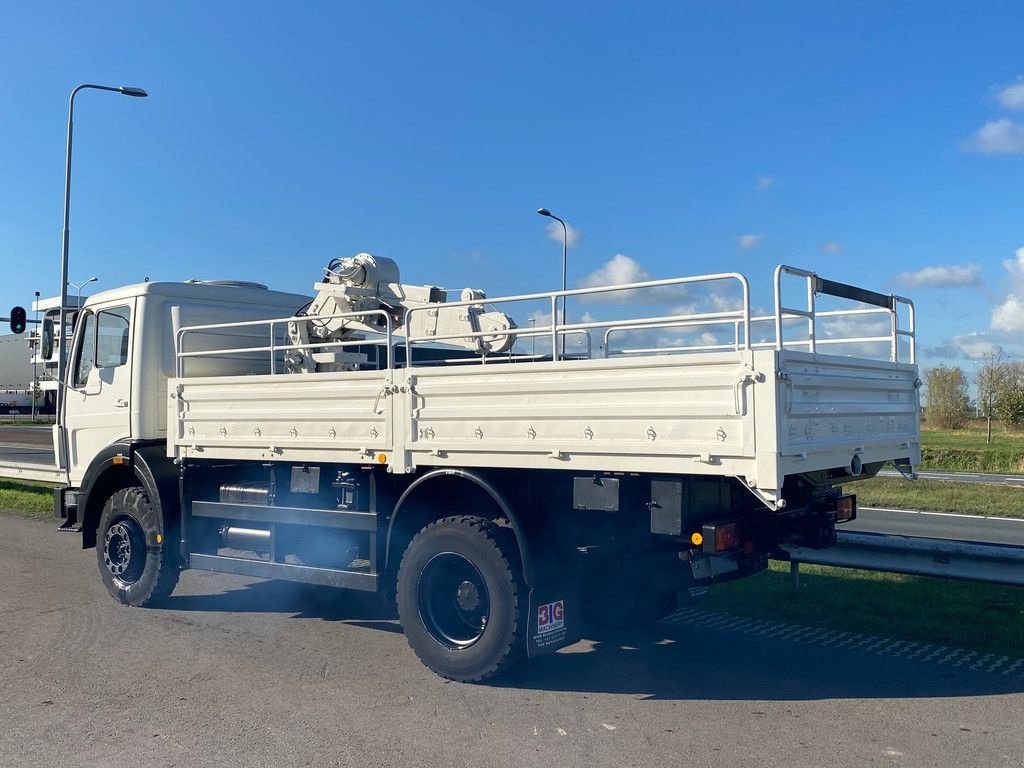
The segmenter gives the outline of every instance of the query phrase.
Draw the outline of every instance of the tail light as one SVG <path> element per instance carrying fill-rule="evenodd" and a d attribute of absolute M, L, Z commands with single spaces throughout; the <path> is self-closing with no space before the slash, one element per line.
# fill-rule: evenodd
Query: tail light
<path fill-rule="evenodd" d="M 711 554 L 723 552 L 740 548 L 743 544 L 741 536 L 740 523 L 737 521 L 723 524 L 708 524 L 703 526 L 703 546 L 705 553 Z"/>
<path fill-rule="evenodd" d="M 857 513 L 857 503 L 855 494 L 847 494 L 837 498 L 836 503 L 836 523 L 848 522 L 856 519 Z"/>

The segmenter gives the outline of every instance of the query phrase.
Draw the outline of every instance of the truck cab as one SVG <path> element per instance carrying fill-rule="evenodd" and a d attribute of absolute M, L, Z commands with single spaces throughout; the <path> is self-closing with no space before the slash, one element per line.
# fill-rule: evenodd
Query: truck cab
<path fill-rule="evenodd" d="M 256 283 L 237 281 L 146 282 L 102 292 L 91 297 L 79 314 L 68 358 L 68 379 L 62 423 L 56 426 L 55 446 L 72 488 L 80 488 L 103 455 L 128 445 L 165 441 L 167 432 L 167 385 L 175 373 L 175 332 L 184 325 L 244 321 L 293 314 L 310 300 L 306 296 L 270 290 Z M 223 361 L 218 368 L 226 373 L 262 373 L 267 360 L 235 357 L 226 371 Z M 233 332 L 231 344 L 246 336 L 243 330 Z"/>

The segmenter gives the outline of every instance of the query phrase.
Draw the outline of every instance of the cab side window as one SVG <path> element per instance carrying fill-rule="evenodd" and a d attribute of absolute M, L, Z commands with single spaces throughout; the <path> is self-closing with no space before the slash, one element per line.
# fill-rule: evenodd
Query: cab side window
<path fill-rule="evenodd" d="M 125 365 L 128 359 L 129 339 L 129 308 L 122 307 L 103 311 L 98 314 L 97 350 L 96 365 L 101 368 L 111 368 Z"/>
<path fill-rule="evenodd" d="M 82 332 L 76 358 L 73 387 L 81 389 L 86 386 L 92 368 L 113 368 L 127 364 L 130 341 L 130 309 L 124 306 L 95 313 L 88 313 L 82 320 Z"/>

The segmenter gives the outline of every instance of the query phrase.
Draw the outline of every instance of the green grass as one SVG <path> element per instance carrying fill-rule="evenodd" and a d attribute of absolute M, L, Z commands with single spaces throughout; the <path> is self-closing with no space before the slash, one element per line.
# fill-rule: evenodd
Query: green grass
<path fill-rule="evenodd" d="M 912 482 L 901 478 L 874 478 L 844 484 L 844 491 L 856 494 L 859 506 L 886 507 L 1016 518 L 1024 518 L 1024 488 L 918 479 Z"/>
<path fill-rule="evenodd" d="M 788 563 L 773 562 L 768 571 L 749 578 L 713 587 L 710 597 L 701 605 L 707 609 L 746 616 L 961 648 L 1011 656 L 1024 656 L 1024 588 L 1011 587 L 818 566 L 801 565 L 800 590 L 793 590 Z"/>
<path fill-rule="evenodd" d="M 986 427 L 970 427 L 959 430 L 922 429 L 922 462 L 919 468 L 958 471 L 1013 473 L 1024 472 L 1024 432 L 1007 432 L 999 425 L 993 427 L 992 442 L 986 443 Z"/>
<path fill-rule="evenodd" d="M 53 515 L 53 492 L 51 486 L 7 480 L 0 480 L 0 510 L 27 517 L 40 518 L 46 518 Z"/>

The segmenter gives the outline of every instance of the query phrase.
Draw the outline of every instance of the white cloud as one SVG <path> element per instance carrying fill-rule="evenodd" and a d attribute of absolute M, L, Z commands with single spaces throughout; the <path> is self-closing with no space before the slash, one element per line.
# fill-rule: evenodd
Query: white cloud
<path fill-rule="evenodd" d="M 692 315 L 698 314 L 700 310 L 697 303 L 693 302 L 671 306 L 667 310 L 667 314 L 671 316 Z"/>
<path fill-rule="evenodd" d="M 586 288 L 621 284 L 644 281 L 652 279 L 651 275 L 635 260 L 619 252 L 601 267 L 586 276 L 581 282 L 581 286 Z"/>
<path fill-rule="evenodd" d="M 567 222 L 565 223 L 565 236 L 567 247 L 571 248 L 577 245 L 582 235 L 582 233 Z M 546 231 L 549 237 L 561 245 L 563 241 L 563 234 L 562 225 L 556 221 L 552 221 L 547 224 Z"/>
<path fill-rule="evenodd" d="M 1024 332 L 1024 246 L 1016 251 L 1016 258 L 1004 260 L 1003 265 L 1009 274 L 1011 290 L 1003 302 L 993 308 L 991 319 L 991 325 L 993 329 L 1009 332 Z"/>
<path fill-rule="evenodd" d="M 821 244 L 818 249 L 821 254 L 838 254 L 842 252 L 843 248 L 841 244 L 834 240 L 830 240 Z"/>
<path fill-rule="evenodd" d="M 939 346 L 922 350 L 925 356 L 931 358 L 942 358 L 978 360 L 1003 351 L 1003 347 L 993 341 L 989 334 L 983 332 L 973 331 L 968 333 L 957 335 L 945 341 Z"/>
<path fill-rule="evenodd" d="M 956 288 L 974 286 L 979 285 L 981 266 L 971 263 L 963 265 L 926 267 L 914 272 L 904 272 L 897 275 L 893 281 L 897 285 L 909 288 Z"/>
<path fill-rule="evenodd" d="M 971 359 L 980 359 L 998 353 L 1002 348 L 978 332 L 972 332 L 953 337 L 950 341 L 950 345 L 965 357 Z"/>
<path fill-rule="evenodd" d="M 738 294 L 725 294 L 713 292 L 706 298 L 709 311 L 719 312 L 734 311 L 742 308 L 742 296 Z"/>
<path fill-rule="evenodd" d="M 753 249 L 759 246 L 766 237 L 764 234 L 745 234 L 737 237 L 737 244 L 739 249 L 745 251 Z"/>
<path fill-rule="evenodd" d="M 580 288 L 594 288 L 648 281 L 655 278 L 632 257 L 619 253 L 614 255 L 609 261 L 583 278 L 579 283 Z M 583 301 L 592 302 L 647 304 L 656 304 L 681 301 L 687 297 L 689 292 L 685 285 L 662 286 L 643 289 L 627 290 L 600 293 L 582 297 Z"/>
<path fill-rule="evenodd" d="M 1003 302 L 992 310 L 991 326 L 996 329 L 1011 332 L 1024 332 L 1024 297 L 1012 294 Z"/>
<path fill-rule="evenodd" d="M 757 187 L 761 190 L 765 190 L 771 188 L 775 185 L 775 181 L 774 177 L 766 175 L 759 175 L 757 178 Z"/>
<path fill-rule="evenodd" d="M 657 314 L 666 316 L 685 315 L 714 312 L 737 312 L 742 309 L 743 301 L 738 283 L 733 278 L 691 283 L 657 286 L 608 292 L 579 297 L 580 301 L 592 303 L 611 303 L 641 305 L 664 305 L 664 311 Z M 579 288 L 594 288 L 621 285 L 658 279 L 636 260 L 624 254 L 619 253 L 577 283 Z M 760 310 L 753 309 L 754 315 Z"/>
<path fill-rule="evenodd" d="M 888 336 L 890 332 L 890 321 L 887 315 L 883 317 L 881 313 L 868 315 L 846 315 L 828 316 L 817 321 L 817 329 L 818 333 L 828 339 Z"/>
<path fill-rule="evenodd" d="M 989 121 L 963 142 L 963 146 L 966 150 L 983 154 L 1011 154 L 1024 153 L 1024 126 L 1002 117 L 1001 119 Z"/>
<path fill-rule="evenodd" d="M 996 99 L 1003 107 L 1013 110 L 1019 110 L 1024 109 L 1024 78 L 1019 78 L 1016 82 L 1010 85 L 996 87 Z"/>

